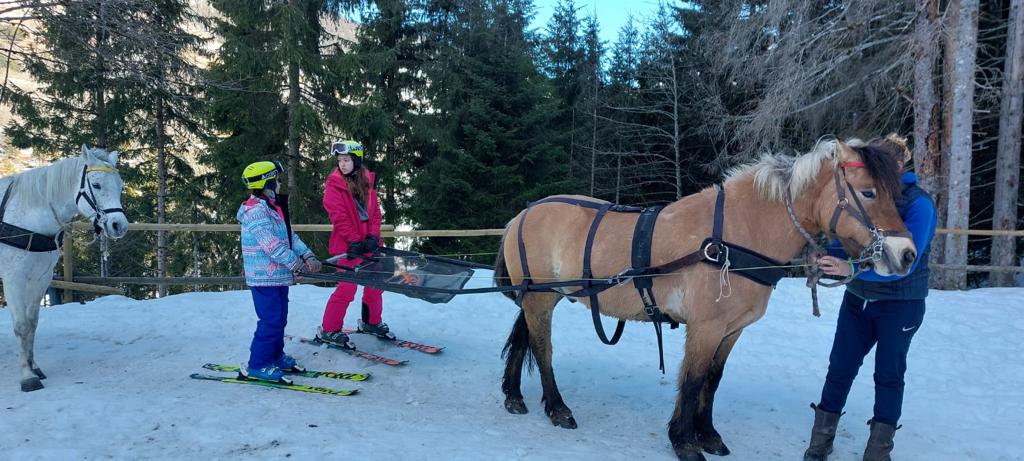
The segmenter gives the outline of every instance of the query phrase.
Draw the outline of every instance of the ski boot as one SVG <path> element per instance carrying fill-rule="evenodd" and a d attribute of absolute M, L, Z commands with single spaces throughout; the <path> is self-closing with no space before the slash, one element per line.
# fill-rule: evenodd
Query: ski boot
<path fill-rule="evenodd" d="M 275 365 L 269 365 L 261 368 L 255 368 L 244 366 L 240 368 L 238 379 L 245 380 L 253 380 L 287 384 L 292 384 L 291 380 L 285 377 L 283 371 Z"/>
<path fill-rule="evenodd" d="M 288 372 L 301 373 L 306 371 L 305 367 L 298 364 L 294 358 L 286 354 L 284 354 L 274 362 L 274 365 L 281 369 L 284 372 Z"/>
<path fill-rule="evenodd" d="M 382 321 L 375 325 L 366 323 L 362 320 L 359 320 L 358 327 L 358 331 L 364 333 L 373 335 L 382 340 L 394 341 L 397 337 L 390 332 L 388 325 Z"/>
<path fill-rule="evenodd" d="M 355 344 L 351 342 L 349 336 L 341 330 L 328 332 L 323 330 L 322 327 L 317 327 L 316 340 L 328 344 L 347 349 L 354 350 L 356 349 Z"/>

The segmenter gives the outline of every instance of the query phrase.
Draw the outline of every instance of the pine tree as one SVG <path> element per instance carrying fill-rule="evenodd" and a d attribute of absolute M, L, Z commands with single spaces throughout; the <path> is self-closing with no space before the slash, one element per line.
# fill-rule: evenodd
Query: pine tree
<path fill-rule="evenodd" d="M 413 156 L 418 149 L 417 126 L 423 120 L 415 96 L 421 93 L 425 84 L 421 74 L 422 44 L 417 16 L 418 9 L 410 2 L 398 0 L 378 0 L 368 2 L 363 8 L 362 18 L 355 41 L 347 51 L 337 49 L 335 59 L 330 60 L 331 70 L 339 76 L 338 94 L 347 101 L 336 123 L 344 134 L 362 143 L 366 150 L 366 162 L 376 175 L 385 222 L 396 224 L 402 222 L 403 205 L 406 201 L 408 190 L 408 178 Z"/>
<path fill-rule="evenodd" d="M 219 135 L 204 160 L 214 167 L 214 172 L 207 179 L 220 201 L 218 208 L 226 209 L 242 195 L 240 177 L 242 169 L 251 162 L 263 160 L 278 160 L 287 166 L 282 183 L 291 196 L 292 220 L 296 223 L 322 219 L 319 189 L 325 176 L 321 167 L 327 151 L 324 120 L 337 116 L 338 102 L 331 90 L 336 84 L 326 69 L 320 47 L 324 32 L 321 22 L 323 17 L 337 17 L 345 2 L 314 0 L 291 0 L 271 3 L 233 0 L 216 0 L 211 3 L 224 17 L 215 20 L 215 31 L 225 40 L 207 74 L 210 82 L 209 122 Z M 219 220 L 230 221 L 234 216 L 220 215 Z"/>
<path fill-rule="evenodd" d="M 432 151 L 422 159 L 413 182 L 414 191 L 410 213 L 413 222 L 424 228 L 500 228 L 530 201 L 565 190 L 565 153 L 550 141 L 552 117 L 557 101 L 549 96 L 551 90 L 537 70 L 532 53 L 533 45 L 526 31 L 531 5 L 529 1 L 489 0 L 478 4 L 431 3 L 428 9 L 431 28 L 430 37 L 435 66 L 428 68 L 427 75 L 431 83 L 430 100 L 439 130 Z M 420 247 L 430 253 L 448 253 L 454 251 L 493 251 L 496 242 L 479 239 L 465 241 L 430 239 Z"/>

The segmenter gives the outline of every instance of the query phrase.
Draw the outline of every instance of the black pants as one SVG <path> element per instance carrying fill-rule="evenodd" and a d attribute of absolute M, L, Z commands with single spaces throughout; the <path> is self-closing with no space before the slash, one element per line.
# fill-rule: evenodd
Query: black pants
<path fill-rule="evenodd" d="M 904 376 L 907 365 L 906 360 L 912 338 L 921 326 L 925 311 L 925 300 L 883 300 L 868 302 L 846 291 L 839 315 L 836 332 L 830 356 L 829 367 L 819 406 L 824 410 L 832 412 L 841 412 L 844 407 L 854 379 L 868 352 L 877 344 L 874 375 L 875 389 L 874 420 L 895 426 L 901 415 L 904 387 Z"/>

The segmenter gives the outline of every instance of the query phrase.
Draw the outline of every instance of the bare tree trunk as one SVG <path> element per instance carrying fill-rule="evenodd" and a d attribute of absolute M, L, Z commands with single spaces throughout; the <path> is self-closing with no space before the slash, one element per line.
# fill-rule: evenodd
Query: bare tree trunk
<path fill-rule="evenodd" d="M 590 191 L 589 196 L 594 197 L 595 195 L 595 184 L 596 162 L 597 153 L 596 144 L 596 123 L 592 131 L 592 137 L 590 179 Z M 596 104 L 593 110 L 596 118 Z"/>
<path fill-rule="evenodd" d="M 977 35 L 979 0 L 962 0 L 960 4 L 959 23 L 953 87 L 953 105 L 948 187 L 948 204 L 947 227 L 951 229 L 967 229 L 969 225 L 970 203 L 970 178 L 972 155 L 973 105 L 975 81 L 974 77 L 977 46 Z M 946 234 L 945 264 L 967 265 L 967 235 Z M 966 270 L 952 270 L 947 273 L 951 288 L 966 289 Z"/>
<path fill-rule="evenodd" d="M 959 25 L 959 16 L 960 0 L 950 0 L 946 8 L 943 20 L 942 88 L 941 123 L 941 144 L 938 181 L 936 192 L 934 198 L 936 205 L 936 222 L 945 226 L 948 206 L 947 192 L 949 172 L 949 158 L 953 120 L 952 113 L 953 86 L 955 79 L 955 58 L 957 46 L 957 33 Z M 945 255 L 946 239 L 944 235 L 940 235 L 932 241 L 931 262 L 945 264 Z M 930 284 L 936 287 L 946 289 L 950 288 L 946 269 L 931 272 Z"/>
<path fill-rule="evenodd" d="M 1024 0 L 1013 0 L 1011 4 L 1008 25 L 1007 48 L 1000 116 L 1000 125 L 997 155 L 993 225 L 993 230 L 1011 230 L 1016 228 L 1022 129 L 1022 110 L 1024 110 Z M 991 265 L 1000 266 L 1015 266 L 1016 243 L 1015 237 L 998 237 L 993 237 Z M 1014 281 L 1013 273 L 1006 272 L 990 273 L 990 285 L 995 286 L 1012 286 Z"/>
<path fill-rule="evenodd" d="M 938 0 L 917 0 L 917 15 L 914 34 L 914 56 L 915 60 L 914 73 L 914 163 L 921 187 L 934 197 L 938 191 L 941 160 L 939 142 L 938 109 L 935 72 L 938 52 L 938 44 L 936 40 L 938 33 L 937 20 Z"/>
<path fill-rule="evenodd" d="M 201 258 L 199 245 L 198 232 L 191 232 L 192 240 L 193 270 L 193 277 L 201 277 Z M 193 223 L 198 223 L 198 205 L 193 201 Z M 193 286 L 193 291 L 197 292 L 201 289 L 198 284 Z"/>
<path fill-rule="evenodd" d="M 164 100 L 159 96 L 156 102 L 156 134 L 158 178 L 158 211 L 157 221 L 161 224 L 166 223 L 167 191 L 167 167 L 164 116 Z M 157 255 L 158 277 L 167 277 L 166 262 L 166 231 L 160 229 L 157 233 Z M 162 298 L 167 295 L 168 287 L 165 283 L 157 287 L 157 296 Z"/>
<path fill-rule="evenodd" d="M 932 196 L 939 209 L 940 197 L 944 195 L 945 184 L 942 169 L 944 155 L 940 140 L 940 120 L 942 115 L 937 86 L 938 79 L 936 74 L 939 49 L 938 40 L 941 31 L 938 19 L 938 0 L 917 0 L 917 15 L 914 34 L 914 56 L 915 60 L 914 73 L 914 164 L 920 186 Z M 931 257 L 931 261 L 941 261 L 944 246 L 941 238 L 937 239 L 933 238 Z M 940 286 L 938 279 L 945 271 L 932 271 L 932 286 Z"/>
<path fill-rule="evenodd" d="M 569 180 L 575 183 L 573 176 L 574 171 L 573 164 L 575 156 L 574 155 L 575 141 L 576 119 L 576 111 L 577 107 L 575 105 L 572 109 L 571 125 L 570 138 L 570 149 L 568 163 L 568 176 Z"/>
<path fill-rule="evenodd" d="M 682 170 L 680 124 L 680 108 L 679 81 L 677 73 L 676 58 L 675 53 L 670 50 L 669 54 L 671 69 L 671 82 L 672 86 L 671 91 L 672 96 L 673 148 L 674 157 L 675 195 L 677 201 L 683 197 L 682 188 Z"/>
<path fill-rule="evenodd" d="M 614 204 L 620 204 L 621 182 L 621 172 L 622 168 L 621 161 L 621 153 L 616 153 L 616 178 L 615 197 Z"/>
<path fill-rule="evenodd" d="M 105 148 L 109 148 L 108 144 L 107 129 L 108 122 L 106 117 L 105 96 L 105 85 L 104 74 L 105 70 L 104 51 L 104 45 L 107 39 L 105 18 L 106 14 L 106 3 L 101 1 L 99 5 L 99 15 L 96 34 L 97 64 L 98 76 L 95 88 L 95 101 L 97 128 L 97 144 Z M 100 255 L 100 276 L 106 278 L 109 274 L 107 257 L 108 251 L 108 243 L 105 235 L 101 234 L 99 239 Z"/>
<path fill-rule="evenodd" d="M 288 131 L 287 180 L 288 192 L 291 196 L 292 204 L 297 198 L 297 189 L 296 174 L 298 167 L 300 140 L 297 113 L 299 109 L 301 88 L 300 83 L 300 71 L 297 57 L 290 57 L 288 64 L 288 94 L 287 105 L 288 109 L 287 116 Z M 297 0 L 289 0 L 289 6 L 297 11 L 299 7 Z M 290 46 L 297 40 L 293 33 L 289 32 L 288 37 L 292 42 Z"/>

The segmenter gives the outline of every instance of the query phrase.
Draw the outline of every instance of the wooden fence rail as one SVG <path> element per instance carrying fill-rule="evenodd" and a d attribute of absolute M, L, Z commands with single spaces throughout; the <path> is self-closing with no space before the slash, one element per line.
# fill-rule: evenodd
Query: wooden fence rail
<path fill-rule="evenodd" d="M 64 277 L 63 281 L 55 281 L 54 286 L 65 290 L 65 298 L 70 299 L 72 290 L 83 291 L 105 294 L 114 294 L 114 290 L 118 290 L 117 294 L 123 294 L 123 290 L 106 286 L 110 284 L 171 285 L 231 285 L 244 283 L 244 278 L 239 276 L 231 277 L 110 277 L 74 276 L 73 240 L 75 232 L 69 232 L 64 239 L 63 255 Z M 166 223 L 130 223 L 128 231 L 145 232 L 163 231 L 180 232 L 240 232 L 241 228 L 239 224 L 188 224 Z M 458 237 L 501 236 L 505 229 L 444 230 L 395 230 L 394 226 L 386 225 L 382 227 L 382 237 Z M 991 230 L 945 229 L 936 229 L 936 234 L 945 234 L 977 236 L 1024 237 L 1024 230 Z M 931 268 L 941 270 L 965 270 L 969 272 L 1024 272 L 1023 267 L 1007 267 L 980 265 L 964 265 L 931 264 Z M 329 224 L 296 224 L 291 227 L 297 232 L 330 232 L 333 227 Z M 74 223 L 74 231 L 91 231 L 91 223 L 79 221 Z"/>

